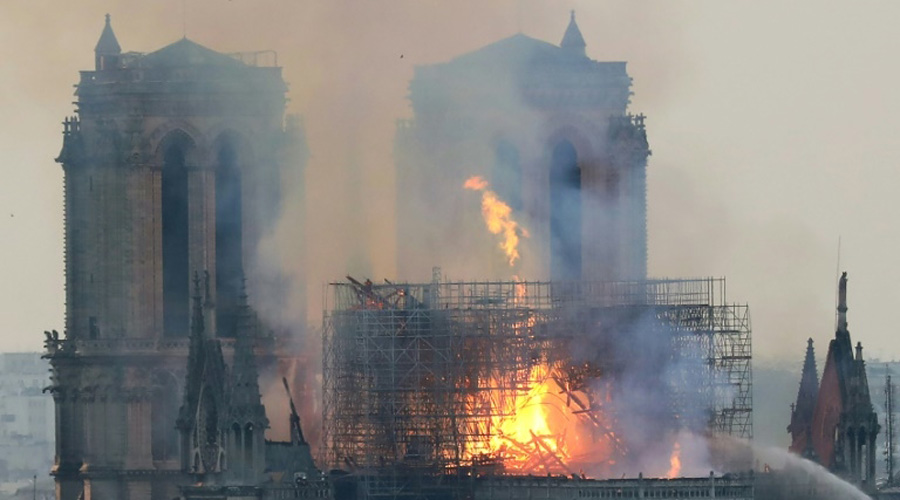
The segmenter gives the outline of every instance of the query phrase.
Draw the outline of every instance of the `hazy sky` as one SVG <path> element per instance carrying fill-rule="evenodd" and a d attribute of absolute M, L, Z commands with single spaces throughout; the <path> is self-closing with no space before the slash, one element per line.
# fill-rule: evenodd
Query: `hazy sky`
<path fill-rule="evenodd" d="M 599 60 L 626 60 L 634 81 L 632 111 L 646 114 L 651 149 L 648 186 L 650 274 L 657 277 L 726 276 L 729 300 L 750 304 L 757 359 L 790 359 L 800 365 L 808 336 L 817 339 L 820 358 L 833 331 L 838 239 L 842 240 L 840 267 L 850 272 L 849 317 L 852 339 L 863 341 L 868 357 L 900 358 L 894 309 L 900 306 L 900 241 L 896 222 L 900 217 L 900 140 L 900 58 L 896 57 L 899 2 L 743 1 L 654 2 L 579 0 L 430 1 L 426 0 L 187 0 L 182 17 L 182 1 L 98 1 L 2 0 L 0 8 L 0 212 L 0 350 L 39 350 L 44 329 L 62 329 L 64 309 L 62 198 L 62 168 L 53 162 L 62 143 L 60 120 L 70 113 L 79 70 L 93 68 L 93 49 L 108 11 L 123 51 L 153 51 L 181 38 L 184 23 L 189 38 L 222 52 L 275 49 L 290 85 L 290 111 L 303 114 L 312 156 L 308 168 L 308 218 L 311 295 L 317 299 L 321 283 L 346 275 L 350 241 L 367 245 L 375 279 L 394 274 L 393 178 L 392 143 L 395 118 L 410 116 L 405 96 L 414 65 L 440 62 L 521 31 L 536 38 L 558 43 L 574 8 L 590 57 Z M 367 210 L 362 234 L 347 234 L 341 229 L 350 214 L 338 197 L 350 160 L 357 162 L 366 184 L 360 202 Z M 304 264 L 290 259 L 302 243 L 291 230 L 292 203 L 279 242 L 286 271 Z"/>

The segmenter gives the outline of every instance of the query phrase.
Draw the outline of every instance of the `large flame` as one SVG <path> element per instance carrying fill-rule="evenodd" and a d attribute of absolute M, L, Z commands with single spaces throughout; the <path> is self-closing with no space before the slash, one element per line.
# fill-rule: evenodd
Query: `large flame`
<path fill-rule="evenodd" d="M 529 369 L 524 383 L 525 387 L 518 396 L 511 397 L 502 390 L 509 380 L 490 380 L 491 393 L 488 397 L 494 413 L 479 431 L 490 436 L 486 441 L 468 443 L 466 452 L 467 458 L 500 462 L 505 472 L 532 474 L 573 474 L 582 473 L 589 468 L 598 473 L 605 467 L 615 463 L 615 458 L 623 451 L 622 444 L 612 430 L 608 419 L 584 392 L 565 388 L 565 384 L 552 367 L 543 362 Z"/>
<path fill-rule="evenodd" d="M 494 191 L 488 189 L 489 183 L 480 176 L 473 176 L 466 180 L 463 186 L 466 189 L 482 192 L 482 215 L 489 231 L 493 234 L 503 236 L 500 246 L 507 257 L 510 266 L 513 266 L 520 256 L 518 249 L 520 237 L 528 237 L 528 232 L 517 223 L 512 217 L 512 211 L 508 204 L 502 201 Z"/>
<path fill-rule="evenodd" d="M 680 477 L 681 473 L 682 464 L 681 463 L 681 451 L 679 443 L 675 441 L 673 448 L 672 453 L 670 457 L 670 468 L 665 477 L 670 478 L 670 479 Z"/>

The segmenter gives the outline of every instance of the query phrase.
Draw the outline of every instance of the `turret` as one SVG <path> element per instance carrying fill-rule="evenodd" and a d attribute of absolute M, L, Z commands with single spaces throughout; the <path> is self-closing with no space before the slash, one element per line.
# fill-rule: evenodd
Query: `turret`
<path fill-rule="evenodd" d="M 570 22 L 566 30 L 563 38 L 561 42 L 560 47 L 564 49 L 571 54 L 582 57 L 586 57 L 586 43 L 575 20 L 575 13 L 573 9 L 571 12 Z"/>
<path fill-rule="evenodd" d="M 113 69 L 118 67 L 121 48 L 111 26 L 111 18 L 109 14 L 105 15 L 105 25 L 97 44 L 95 47 L 95 68 L 97 71 Z"/>

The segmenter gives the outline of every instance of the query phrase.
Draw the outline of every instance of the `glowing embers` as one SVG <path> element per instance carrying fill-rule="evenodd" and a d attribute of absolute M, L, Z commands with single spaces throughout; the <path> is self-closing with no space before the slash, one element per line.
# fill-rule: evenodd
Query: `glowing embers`
<path fill-rule="evenodd" d="M 491 415 L 475 422 L 476 432 L 469 434 L 477 438 L 464 444 L 464 458 L 480 464 L 494 463 L 500 472 L 520 474 L 577 474 L 604 475 L 626 452 L 624 445 L 612 430 L 613 424 L 611 415 L 604 411 L 598 395 L 607 393 L 606 387 L 594 378 L 591 389 L 574 387 L 571 377 L 580 378 L 588 367 L 565 368 L 561 365 L 542 362 L 531 367 L 523 377 L 499 375 L 488 382 L 489 390 L 474 393 L 469 402 L 471 406 Z"/>
<path fill-rule="evenodd" d="M 463 186 L 466 189 L 482 192 L 482 215 L 489 232 L 496 235 L 501 235 L 502 239 L 500 247 L 504 252 L 508 260 L 509 265 L 513 266 L 520 256 L 518 249 L 519 239 L 529 237 L 528 231 L 521 227 L 512 217 L 512 210 L 508 204 L 499 198 L 496 192 L 490 190 L 488 182 L 480 176 L 473 176 L 466 180 Z"/>

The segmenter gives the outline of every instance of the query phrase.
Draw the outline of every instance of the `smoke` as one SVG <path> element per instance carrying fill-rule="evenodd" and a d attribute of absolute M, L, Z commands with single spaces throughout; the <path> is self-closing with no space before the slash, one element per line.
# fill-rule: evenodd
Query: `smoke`
<path fill-rule="evenodd" d="M 124 51 L 150 52 L 180 38 L 185 25 L 187 37 L 222 53 L 275 48 L 290 87 L 290 112 L 303 114 L 309 155 L 305 170 L 291 161 L 282 173 L 281 204 L 271 214 L 275 219 L 246 268 L 267 285 L 250 289 L 250 299 L 264 322 L 279 333 L 288 333 L 304 362 L 295 372 L 315 388 L 319 369 L 319 331 L 308 324 L 318 322 L 324 304 L 317 292 L 322 284 L 345 274 L 397 276 L 397 231 L 395 199 L 402 195 L 419 196 L 428 201 L 460 200 L 459 181 L 430 186 L 416 193 L 396 193 L 393 146 L 396 119 L 411 117 L 406 91 L 417 65 L 440 62 L 521 31 L 557 44 L 568 21 L 568 9 L 575 7 L 589 45 L 588 54 L 598 59 L 624 59 L 635 47 L 661 53 L 635 35 L 618 38 L 599 26 L 629 34 L 626 24 L 658 20 L 661 26 L 671 26 L 663 9 L 648 13 L 626 7 L 627 1 L 605 5 L 577 1 L 555 4 L 535 1 L 461 2 L 445 5 L 406 0 L 389 3 L 359 3 L 347 1 L 312 3 L 196 1 L 187 4 L 183 20 L 179 17 L 180 4 L 133 2 L 84 2 L 76 6 L 54 6 L 55 16 L 46 16 L 31 5 L 4 4 L 4 19 L 18 21 L 1 31 L 10 38 L 7 48 L 28 46 L 47 56 L 40 65 L 17 65 L 34 82 L 10 90 L 21 102 L 62 103 L 42 116 L 45 106 L 22 107 L 21 117 L 52 126 L 21 127 L 41 131 L 41 140 L 21 140 L 40 152 L 38 160 L 23 154 L 18 164 L 47 164 L 40 170 L 60 196 L 58 168 L 45 157 L 59 150 L 58 118 L 70 112 L 70 87 L 58 83 L 75 81 L 78 70 L 92 67 L 92 50 L 107 10 Z M 423 265 L 404 278 L 423 279 L 432 265 L 444 265 L 452 275 L 467 277 L 510 277 L 502 256 L 491 261 L 495 244 L 478 223 L 477 206 L 450 216 L 451 225 L 433 242 L 446 252 L 421 254 Z M 472 152 L 455 167 L 457 175 L 484 174 L 493 169 L 498 179 L 509 173 L 509 165 L 518 161 L 523 168 L 544 168 L 526 162 L 540 155 L 534 139 L 544 133 L 545 119 L 522 107 L 516 87 L 495 79 L 493 89 L 508 98 L 497 104 L 496 119 L 521 138 L 516 159 L 492 148 Z M 524 277 L 546 275 L 547 250 L 526 242 L 521 263 Z M 273 426 L 285 412 L 277 374 L 265 372 L 261 385 L 272 414 Z M 62 271 L 56 270 L 60 283 L 40 286 L 44 290 L 62 290 Z M 316 409 L 315 397 L 298 400 L 299 407 Z M 541 228 L 541 241 L 549 241 L 546 221 L 535 221 Z M 51 243 L 31 245 L 44 251 L 62 246 Z M 522 206 L 515 196 L 503 197 L 516 209 Z M 525 185 L 519 196 L 524 200 L 535 187 Z M 664 75 L 667 65 L 661 62 L 654 69 Z M 59 307 L 56 317 L 62 318 L 62 300 L 55 300 Z M 31 299 L 29 307 L 51 301 Z M 60 255 L 44 260 L 61 263 Z M 31 240 L 28 234 L 10 239 Z M 60 215 L 43 218 L 61 221 Z"/>
<path fill-rule="evenodd" d="M 775 497 L 780 498 L 815 498 L 819 500 L 870 500 L 869 496 L 853 485 L 836 476 L 820 465 L 789 452 L 782 448 L 757 445 L 747 441 L 737 439 L 720 437 L 709 443 L 714 459 L 720 461 L 727 461 L 733 457 L 752 455 L 756 462 L 764 468 L 757 475 L 755 488 L 757 496 L 763 498 Z"/>
<path fill-rule="evenodd" d="M 697 335 L 677 330 L 661 318 L 658 311 L 647 308 L 612 308 L 597 313 L 589 329 L 574 338 L 570 346 L 573 364 L 590 363 L 600 369 L 601 375 L 590 383 L 595 393 L 602 394 L 609 389 L 609 398 L 602 410 L 611 416 L 615 430 L 625 447 L 624 452 L 608 470 L 603 463 L 592 473 L 596 476 L 638 475 L 665 476 L 674 473 L 680 476 L 705 475 L 711 469 L 708 445 L 704 436 L 710 434 L 709 426 L 718 398 L 724 398 L 712 388 L 725 386 L 707 366 L 707 355 L 698 343 L 692 341 Z M 676 454 L 680 465 L 679 470 L 673 471 Z"/>

